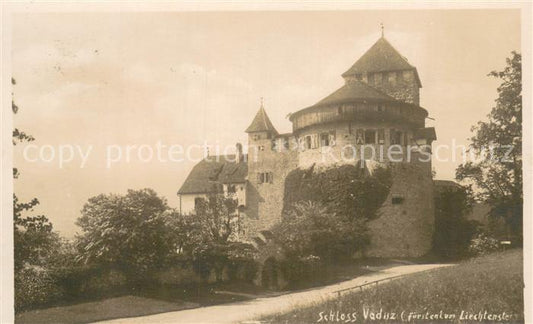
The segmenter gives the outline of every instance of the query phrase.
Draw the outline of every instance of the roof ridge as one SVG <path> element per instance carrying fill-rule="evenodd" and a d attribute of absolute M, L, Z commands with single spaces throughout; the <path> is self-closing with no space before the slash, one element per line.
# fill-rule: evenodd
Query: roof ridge
<path fill-rule="evenodd" d="M 344 77 L 358 73 L 369 72 L 378 72 L 404 70 L 412 69 L 417 70 L 414 66 L 409 63 L 408 59 L 401 54 L 385 37 L 381 37 L 345 72 L 341 75 Z"/>

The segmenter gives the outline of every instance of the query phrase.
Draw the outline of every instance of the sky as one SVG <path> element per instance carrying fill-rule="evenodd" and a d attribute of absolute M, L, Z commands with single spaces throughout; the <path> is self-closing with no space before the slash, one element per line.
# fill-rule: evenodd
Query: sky
<path fill-rule="evenodd" d="M 266 111 L 280 133 L 292 131 L 286 115 L 314 104 L 344 84 L 341 75 L 380 37 L 382 21 L 386 39 L 417 68 L 422 83 L 421 104 L 434 120 L 427 120 L 426 127 L 435 127 L 438 139 L 434 144 L 467 145 L 471 126 L 484 119 L 494 105 L 499 81 L 487 76 L 490 71 L 503 69 L 511 51 L 520 51 L 520 13 L 516 10 L 451 10 L 228 12 L 193 12 L 21 13 L 14 16 L 12 31 L 12 71 L 17 83 L 14 87 L 14 100 L 21 110 L 14 117 L 14 125 L 36 137 L 34 142 L 15 146 L 14 163 L 21 173 L 13 186 L 22 201 L 36 196 L 41 203 L 33 212 L 46 215 L 62 235 L 72 238 L 79 229 L 75 223 L 85 202 L 91 197 L 103 193 L 125 194 L 128 189 L 151 188 L 168 200 L 170 206 L 178 207 L 177 192 L 195 161 L 172 162 L 165 158 L 148 160 L 146 154 L 138 156 L 139 146 L 178 145 L 185 147 L 204 144 L 234 147 L 236 142 L 247 143 L 244 131 L 256 114 L 263 96 Z M 437 179 L 453 179 L 458 162 L 433 162 Z M 73 158 L 60 165 L 58 159 L 61 146 L 66 160 L 73 147 Z M 198 148 L 190 151 L 193 157 L 201 158 L 204 152 Z M 122 154 L 120 161 L 109 163 L 109 157 L 117 157 L 119 149 Z M 127 145 L 134 145 L 127 160 Z M 451 156 L 451 151 L 441 151 L 442 157 Z M 38 159 L 41 148 L 45 159 Z"/>

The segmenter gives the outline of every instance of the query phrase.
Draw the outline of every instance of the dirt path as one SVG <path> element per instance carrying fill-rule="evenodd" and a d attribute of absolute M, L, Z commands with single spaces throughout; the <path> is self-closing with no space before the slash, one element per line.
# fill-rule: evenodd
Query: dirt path
<path fill-rule="evenodd" d="M 404 265 L 392 267 L 336 284 L 287 294 L 275 297 L 259 298 L 248 301 L 186 310 L 132 318 L 124 318 L 101 322 L 99 323 L 217 323 L 239 323 L 256 319 L 263 316 L 288 311 L 292 309 L 304 307 L 325 300 L 331 299 L 337 297 L 339 290 L 356 287 L 381 280 L 394 277 L 428 270 L 451 265 L 447 264 L 429 264 L 427 265 Z"/>

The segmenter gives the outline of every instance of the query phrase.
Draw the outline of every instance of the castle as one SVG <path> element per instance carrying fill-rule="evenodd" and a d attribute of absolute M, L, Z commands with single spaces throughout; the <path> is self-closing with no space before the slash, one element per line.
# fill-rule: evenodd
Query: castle
<path fill-rule="evenodd" d="M 383 36 L 342 75 L 346 84 L 312 106 L 300 110 L 290 115 L 293 131 L 288 134 L 279 134 L 269 118 L 263 104 L 246 131 L 248 135 L 248 154 L 244 156 L 241 145 L 237 143 L 237 154 L 222 158 L 208 157 L 195 166 L 178 192 L 181 213 L 194 213 L 195 202 L 215 192 L 236 197 L 239 207 L 239 216 L 243 222 L 242 234 L 244 238 L 265 235 L 266 231 L 281 220 L 285 178 L 291 170 L 318 165 L 334 167 L 338 163 L 358 163 L 363 160 L 367 168 L 376 162 L 391 167 L 393 180 L 389 195 L 378 212 L 379 217 L 368 222 L 372 242 L 364 255 L 376 257 L 416 257 L 427 253 L 431 248 L 434 221 L 433 186 L 431 163 L 431 144 L 436 138 L 434 128 L 425 128 L 428 112 L 419 105 L 421 82 L 417 71 Z M 387 154 L 392 148 L 396 155 Z"/>

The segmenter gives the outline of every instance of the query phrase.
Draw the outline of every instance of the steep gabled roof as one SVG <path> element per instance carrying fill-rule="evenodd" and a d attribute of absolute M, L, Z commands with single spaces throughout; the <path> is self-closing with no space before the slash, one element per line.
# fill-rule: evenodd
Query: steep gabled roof
<path fill-rule="evenodd" d="M 401 55 L 384 37 L 381 37 L 370 49 L 353 64 L 351 68 L 341 75 L 345 77 L 361 73 L 393 71 L 410 70 L 414 70 L 418 82 L 421 87 L 421 83 L 416 68 L 409 63 L 406 58 Z"/>
<path fill-rule="evenodd" d="M 348 82 L 343 86 L 334 92 L 318 102 L 315 106 L 320 106 L 348 102 L 368 100 L 371 101 L 392 101 L 396 102 L 398 100 L 391 96 L 374 88 L 363 82 L 359 81 L 351 81 L 353 82 Z"/>
<path fill-rule="evenodd" d="M 277 132 L 275 128 L 269 118 L 262 104 L 261 106 L 249 127 L 247 128 L 245 132 L 247 133 L 258 132 L 269 131 L 274 133 L 277 134 Z"/>
<path fill-rule="evenodd" d="M 206 193 L 206 194 L 218 192 L 222 183 L 243 183 L 246 181 L 247 169 L 246 157 L 239 163 L 235 162 L 235 155 L 226 155 L 224 156 L 210 156 L 204 159 L 195 165 L 179 190 L 177 194 L 191 194 Z"/>

